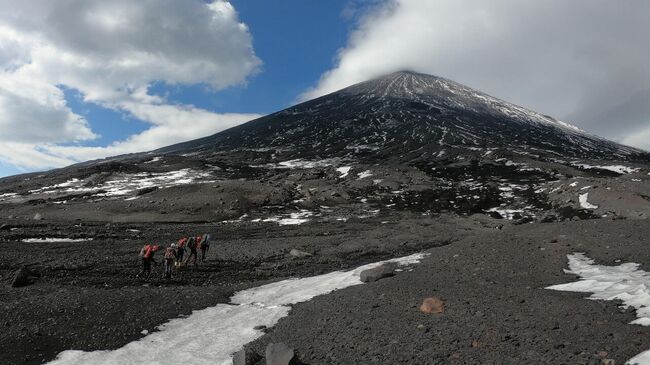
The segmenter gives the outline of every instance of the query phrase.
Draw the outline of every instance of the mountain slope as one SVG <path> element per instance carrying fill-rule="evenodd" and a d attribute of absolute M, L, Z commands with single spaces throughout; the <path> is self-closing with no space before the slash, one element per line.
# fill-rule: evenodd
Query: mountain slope
<path fill-rule="evenodd" d="M 253 222 L 303 223 L 315 218 L 322 221 L 407 212 L 419 214 L 450 213 L 465 215 L 484 213 L 498 218 L 552 220 L 609 216 L 650 217 L 650 187 L 642 182 L 650 179 L 650 154 L 588 134 L 575 127 L 503 101 L 442 78 L 408 72 L 399 72 L 361 83 L 210 136 L 149 152 L 91 161 L 48 172 L 0 179 L 0 205 L 14 216 L 28 217 L 44 212 L 57 219 L 128 221 L 232 221 L 244 216 Z"/>

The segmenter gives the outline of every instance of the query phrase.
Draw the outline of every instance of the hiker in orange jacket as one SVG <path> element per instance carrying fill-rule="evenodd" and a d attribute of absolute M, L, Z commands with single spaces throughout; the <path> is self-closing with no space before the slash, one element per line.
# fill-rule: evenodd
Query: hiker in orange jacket
<path fill-rule="evenodd" d="M 142 260 L 143 267 L 141 273 L 138 274 L 138 276 L 147 274 L 145 278 L 147 278 L 151 275 L 151 262 L 156 263 L 154 257 L 155 252 L 156 252 L 161 248 L 157 245 L 151 244 L 147 244 L 142 248 L 140 252 L 140 256 Z"/>

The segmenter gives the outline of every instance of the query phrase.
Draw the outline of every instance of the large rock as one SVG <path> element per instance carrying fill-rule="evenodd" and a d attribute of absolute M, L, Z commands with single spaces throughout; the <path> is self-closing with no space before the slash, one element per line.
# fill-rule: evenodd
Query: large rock
<path fill-rule="evenodd" d="M 393 276 L 397 267 L 396 263 L 386 263 L 374 268 L 365 270 L 360 273 L 360 278 L 362 282 L 372 282 L 388 277 Z"/>
<path fill-rule="evenodd" d="M 283 343 L 271 343 L 267 345 L 265 355 L 266 361 L 266 365 L 289 365 L 294 357 L 294 351 L 285 344 Z"/>
<path fill-rule="evenodd" d="M 242 349 L 234 354 L 233 359 L 233 365 L 254 365 L 258 363 L 262 358 L 259 354 L 250 349 Z"/>
<path fill-rule="evenodd" d="M 15 272 L 14 278 L 11 285 L 13 287 L 21 287 L 33 284 L 35 280 L 40 276 L 40 274 L 27 268 L 23 266 Z"/>
<path fill-rule="evenodd" d="M 440 299 L 436 297 L 430 297 L 424 299 L 420 307 L 420 311 L 424 313 L 431 314 L 440 314 L 444 313 L 444 302 Z"/>

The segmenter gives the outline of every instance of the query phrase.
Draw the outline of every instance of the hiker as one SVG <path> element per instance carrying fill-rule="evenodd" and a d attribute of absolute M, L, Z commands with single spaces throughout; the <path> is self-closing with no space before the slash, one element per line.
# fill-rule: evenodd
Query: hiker
<path fill-rule="evenodd" d="M 198 242 L 196 241 L 196 237 L 189 237 L 187 241 L 187 246 L 190 251 L 190 253 L 184 262 L 187 265 L 193 258 L 193 264 L 196 265 L 197 263 L 197 248 Z"/>
<path fill-rule="evenodd" d="M 185 251 L 185 247 L 187 243 L 188 239 L 189 238 L 183 237 L 185 238 L 181 238 L 178 242 L 177 255 L 177 266 L 181 266 L 183 259 Z"/>
<path fill-rule="evenodd" d="M 166 279 L 171 279 L 172 275 L 172 269 L 174 265 L 174 261 L 176 260 L 178 256 L 177 252 L 178 244 L 173 243 L 165 250 L 164 259 L 164 275 Z"/>
<path fill-rule="evenodd" d="M 205 262 L 206 256 L 210 246 L 211 235 L 207 233 L 202 236 L 200 244 L 201 254 L 202 252 L 201 258 L 201 262 Z"/>
<path fill-rule="evenodd" d="M 141 273 L 138 274 L 138 276 L 143 275 L 144 277 L 146 273 L 145 279 L 148 279 L 151 273 L 151 262 L 156 263 L 154 257 L 155 252 L 156 252 L 161 248 L 157 245 L 151 244 L 147 244 L 142 248 L 140 252 L 140 256 L 142 260 L 143 267 Z"/>

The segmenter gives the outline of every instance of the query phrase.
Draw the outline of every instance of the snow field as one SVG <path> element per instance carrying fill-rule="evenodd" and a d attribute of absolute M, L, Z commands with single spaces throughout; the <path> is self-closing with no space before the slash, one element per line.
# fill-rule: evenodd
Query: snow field
<path fill-rule="evenodd" d="M 362 284 L 359 277 L 362 271 L 376 267 L 386 262 L 394 262 L 401 266 L 413 265 L 421 261 L 427 255 L 421 253 L 362 266 L 350 271 L 339 271 L 306 278 L 285 280 L 238 292 L 231 299 L 231 304 L 221 304 L 201 310 L 195 311 L 187 317 L 173 319 L 159 327 L 157 331 L 115 350 L 104 350 L 88 352 L 77 350 L 63 351 L 50 365 L 88 364 L 101 365 L 160 364 L 213 364 L 228 365 L 232 364 L 232 355 L 248 343 L 262 336 L 264 332 L 253 329 L 258 326 L 272 327 L 290 312 L 290 305 L 310 300 L 316 296 L 327 294 L 336 290 Z"/>

